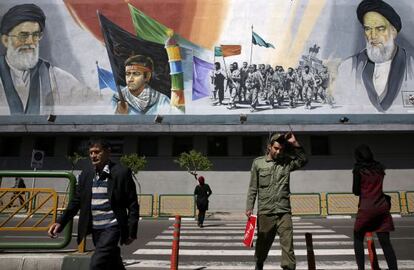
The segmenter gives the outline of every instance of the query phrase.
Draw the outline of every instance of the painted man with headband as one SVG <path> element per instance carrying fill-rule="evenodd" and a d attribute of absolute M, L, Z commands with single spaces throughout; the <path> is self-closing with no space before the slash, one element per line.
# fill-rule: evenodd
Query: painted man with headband
<path fill-rule="evenodd" d="M 136 55 L 129 58 L 125 61 L 125 73 L 127 86 L 121 90 L 122 97 L 118 94 L 113 95 L 113 104 L 116 114 L 160 114 L 167 113 L 171 110 L 170 99 L 165 95 L 153 89 L 149 84 L 152 75 L 153 67 L 153 62 L 151 58 L 141 55 Z"/>
<path fill-rule="evenodd" d="M 56 109 L 56 105 L 71 105 L 71 103 L 77 104 L 74 98 L 83 99 L 80 93 L 86 93 L 86 87 L 82 86 L 79 81 L 70 74 L 63 70 L 54 66 L 45 60 L 39 58 L 39 44 L 44 34 L 46 18 L 45 14 L 37 5 L 31 4 L 23 4 L 12 7 L 3 15 L 0 26 L 1 37 L 1 41 L 6 50 L 6 54 L 0 56 L 0 114 L 39 114 L 62 113 Z"/>
<path fill-rule="evenodd" d="M 338 77 L 334 94 L 337 105 L 350 105 L 350 110 L 355 110 L 361 112 L 367 111 L 389 112 L 402 110 L 408 96 L 407 93 L 412 92 L 414 84 L 414 75 L 413 56 L 395 42 L 398 34 L 402 28 L 401 18 L 391 6 L 382 0 L 363 0 L 359 5 L 356 12 L 357 17 L 363 28 L 367 47 L 355 55 L 345 60 L 340 66 L 338 72 Z"/>

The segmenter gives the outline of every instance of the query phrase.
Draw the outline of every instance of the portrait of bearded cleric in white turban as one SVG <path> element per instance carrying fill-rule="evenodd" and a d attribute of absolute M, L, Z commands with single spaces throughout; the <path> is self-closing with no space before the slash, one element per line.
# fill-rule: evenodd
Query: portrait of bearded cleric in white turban
<path fill-rule="evenodd" d="M 366 43 L 366 47 L 356 54 L 344 60 L 340 65 L 338 69 L 338 76 L 335 87 L 334 93 L 334 97 L 337 104 L 342 106 L 349 107 L 349 110 L 355 112 L 404 112 L 406 93 L 411 91 L 414 87 L 414 60 L 413 55 L 397 44 L 396 39 L 402 29 L 402 21 L 399 15 L 393 7 L 387 3 L 381 0 L 362 0 L 358 6 L 356 12 L 357 17 L 362 27 Z"/>
<path fill-rule="evenodd" d="M 0 115 L 33 114 L 37 115 L 40 114 L 61 113 L 56 111 L 55 107 L 59 105 L 69 105 L 73 102 L 72 97 L 79 93 L 85 92 L 84 88 L 79 81 L 66 71 L 54 66 L 46 60 L 39 58 L 39 48 L 46 24 L 46 17 L 41 8 L 34 4 L 22 4 L 10 8 L 2 17 L 0 25 L 1 38 L 1 42 L 5 49 L 5 54 L 0 56 Z"/>

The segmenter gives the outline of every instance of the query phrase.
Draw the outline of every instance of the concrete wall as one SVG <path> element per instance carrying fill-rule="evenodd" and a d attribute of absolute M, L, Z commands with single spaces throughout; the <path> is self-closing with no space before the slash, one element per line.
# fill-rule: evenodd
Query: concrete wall
<path fill-rule="evenodd" d="M 325 133 L 329 139 L 331 154 L 326 156 L 316 156 L 310 154 L 310 136 L 315 134 L 299 134 L 298 137 L 309 154 L 309 163 L 301 170 L 292 173 L 291 180 L 291 192 L 296 193 L 341 192 L 351 192 L 352 184 L 353 150 L 359 143 L 367 143 L 371 146 L 377 160 L 381 161 L 387 168 L 384 186 L 384 191 L 414 190 L 414 166 L 413 162 L 414 150 L 414 145 L 410 143 L 414 135 L 412 132 L 398 133 L 381 133 L 371 134 L 365 133 L 355 134 L 345 134 Z M 241 134 L 229 134 L 229 156 L 223 157 L 210 157 L 214 165 L 213 171 L 199 173 L 205 176 L 213 191 L 210 207 L 211 211 L 244 211 L 245 201 L 250 175 L 249 170 L 254 157 L 241 157 Z M 192 194 L 197 183 L 193 177 L 172 161 L 176 158 L 171 157 L 172 141 L 172 134 L 165 134 L 160 136 L 158 148 L 159 152 L 158 157 L 148 157 L 148 165 L 145 171 L 139 172 L 138 177 L 142 194 Z M 33 136 L 24 136 L 20 157 L 0 157 L 0 169 L 30 169 L 30 160 L 33 140 Z M 55 157 L 46 157 L 44 164 L 44 169 L 57 170 L 69 170 L 70 166 L 63 156 L 67 151 L 70 139 L 68 135 L 57 135 L 55 143 Z M 36 187 L 52 187 L 60 191 L 65 191 L 65 183 L 58 180 L 48 181 L 36 179 Z M 130 134 L 124 137 L 124 153 L 135 152 L 137 136 Z M 208 134 L 194 136 L 194 148 L 205 153 L 207 146 L 206 142 Z M 2 187 L 13 185 L 13 179 L 3 179 Z M 33 179 L 26 179 L 26 186 L 31 187 Z M 78 169 L 75 173 L 79 173 Z"/>

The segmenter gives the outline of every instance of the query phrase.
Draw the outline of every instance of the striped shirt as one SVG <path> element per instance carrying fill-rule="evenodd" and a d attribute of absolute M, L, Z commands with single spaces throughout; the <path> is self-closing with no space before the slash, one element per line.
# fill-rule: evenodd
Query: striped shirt
<path fill-rule="evenodd" d="M 110 205 L 107 187 L 108 185 L 109 166 L 107 164 L 103 171 L 107 173 L 105 178 L 99 177 L 98 173 L 93 180 L 92 191 L 92 198 L 91 205 L 93 221 L 93 229 L 104 229 L 111 226 L 117 225 L 117 221 L 113 212 Z"/>

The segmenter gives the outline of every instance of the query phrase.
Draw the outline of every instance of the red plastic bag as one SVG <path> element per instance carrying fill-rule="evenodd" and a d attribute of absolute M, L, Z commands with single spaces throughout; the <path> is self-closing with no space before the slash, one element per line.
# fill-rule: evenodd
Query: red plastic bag
<path fill-rule="evenodd" d="M 246 225 L 244 236 L 243 244 L 248 247 L 253 247 L 253 241 L 255 233 L 257 218 L 257 216 L 253 215 L 251 215 L 248 219 Z"/>

